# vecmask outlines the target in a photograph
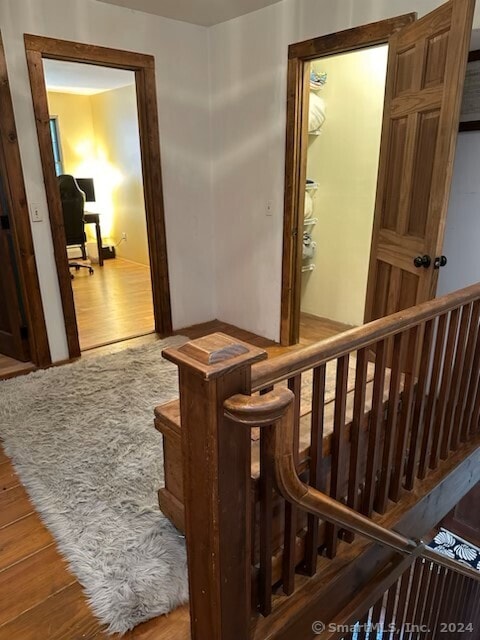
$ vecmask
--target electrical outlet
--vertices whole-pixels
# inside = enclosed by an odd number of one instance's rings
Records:
[[[42,222],[43,220],[43,215],[40,206],[37,204],[31,203],[30,207],[31,217],[31,218],[33,222]]]
[[[122,232],[121,237],[121,239],[127,241],[127,234],[126,232]]]

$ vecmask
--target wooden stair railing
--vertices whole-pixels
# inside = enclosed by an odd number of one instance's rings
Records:
[[[277,389],[260,396],[235,395],[224,402],[225,415],[233,422],[251,427],[269,425],[274,425],[270,454],[273,464],[277,489],[284,499],[310,514],[359,534],[374,542],[388,547],[403,554],[422,557],[480,583],[480,572],[473,569],[430,548],[422,541],[417,542],[379,525],[373,521],[303,482],[298,475],[294,458],[294,424],[293,415],[295,396],[289,389]]]
[[[311,595],[310,611],[326,602],[332,617],[343,606],[362,575],[363,584],[398,550],[407,564],[421,553],[447,571],[471,580],[457,570],[410,538],[425,536],[480,479],[480,283],[313,345],[267,361],[267,352],[219,333],[164,351],[164,357],[179,366],[180,404],[156,410],[156,421],[164,436],[166,486],[158,493],[163,499],[169,494],[179,527],[185,529],[188,560],[192,638],[196,640],[288,639],[285,628],[297,628]],[[286,438],[274,436],[279,429],[271,424],[285,419],[293,452],[281,449]],[[305,382],[311,389],[310,414],[301,414],[302,388]],[[260,428],[260,442],[251,441],[251,430],[238,422],[242,407],[247,411],[242,420]],[[382,543],[378,546],[354,539],[355,532]],[[274,463],[273,446],[283,455],[283,463]],[[325,583],[323,575],[334,572],[336,581]],[[352,388],[349,374],[354,367],[356,373]],[[339,585],[346,576],[350,591]],[[406,535],[399,535],[397,522]],[[325,384],[329,377],[334,389]]]
[[[251,540],[252,516],[250,486],[251,443],[248,431],[244,426],[231,423],[224,416],[223,402],[237,393],[249,393],[251,384],[250,373],[252,364],[268,356],[265,351],[235,340],[229,336],[218,333],[163,352],[164,357],[178,365],[179,373],[181,427],[181,449],[183,464],[183,497],[185,508],[185,531],[187,547],[190,603],[191,632],[193,640],[245,640],[250,637],[251,611]]]

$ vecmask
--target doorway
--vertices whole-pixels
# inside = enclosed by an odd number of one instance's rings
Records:
[[[8,377],[31,370],[37,366],[44,367],[51,363],[47,334],[36,264],[23,176],[3,45],[0,36],[0,378]]]
[[[431,299],[435,295],[439,269],[447,264],[446,257],[441,255],[465,73],[473,19],[474,0],[450,0],[418,20],[411,14],[293,45],[289,49],[283,269],[282,280],[281,344],[296,344],[299,338],[302,286],[303,232],[308,156],[310,86],[310,66],[312,60],[388,43],[388,55],[383,116],[371,245],[367,279],[364,321],[368,322]],[[334,286],[340,286],[336,273],[331,280]]]
[[[387,45],[390,36],[415,21],[417,14],[412,13],[290,45],[288,53],[287,108],[285,186],[283,255],[280,340],[282,345],[297,344],[300,339],[300,325],[305,332],[313,317],[313,323],[317,329],[324,322],[316,320],[317,314],[325,311],[308,312],[312,307],[306,306],[304,313],[309,315],[301,316],[302,298],[316,288],[315,283],[321,276],[320,270],[316,265],[312,268],[304,258],[304,231],[312,233],[312,225],[304,225],[305,207],[307,203],[307,217],[317,218],[322,195],[318,190],[319,182],[308,177],[308,152],[310,144],[319,150],[322,142],[321,125],[328,125],[328,108],[325,103],[324,119],[321,114],[322,107],[317,108],[319,123],[309,131],[310,94],[311,72],[322,74],[322,58],[334,60],[337,55],[347,55],[367,48]],[[324,102],[320,95],[323,90],[334,91],[335,87],[327,72],[325,85],[320,87],[319,99]],[[339,331],[349,322],[339,323],[333,320],[332,331]],[[310,278],[315,272],[315,279]],[[310,165],[315,162],[312,157]],[[307,184],[307,179],[313,182]]]
[[[341,331],[363,323],[373,225],[388,51],[387,44],[326,57],[311,61],[307,67],[310,79],[308,137],[302,256],[300,315],[300,342],[312,326],[323,327],[332,326]]]
[[[43,62],[47,92],[52,143],[57,179],[64,182],[67,176],[74,178],[79,191],[84,194],[83,238],[76,238],[76,228],[68,217],[76,214],[61,198],[64,209],[66,241],[81,351],[155,331],[148,238],[146,219],[134,72],[123,70],[48,59]]]
[[[70,358],[79,357],[81,350],[155,331],[163,335],[171,334],[172,328],[159,144],[154,59],[146,55],[42,37],[25,35],[25,43],[59,281]],[[79,192],[84,194],[84,226],[85,242],[72,243],[64,218],[65,204]],[[67,178],[72,190],[66,196]]]

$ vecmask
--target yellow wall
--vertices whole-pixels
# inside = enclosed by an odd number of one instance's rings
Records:
[[[148,244],[143,189],[141,160],[135,85],[125,87],[97,94],[91,97],[92,110],[99,160],[112,167],[121,174],[122,178],[111,190],[111,204],[113,211],[111,235],[118,243],[124,231],[127,235],[127,242],[123,241],[117,248],[117,255],[145,265],[149,264]]]
[[[53,92],[48,92],[49,111],[51,116],[58,116],[58,124],[60,131],[60,139],[63,157],[64,171],[77,177],[93,177],[90,175],[79,175],[85,168],[85,164],[94,161],[96,156],[95,143],[95,137],[90,96],[75,95]]]
[[[386,74],[387,46],[325,58],[311,64],[317,72],[328,72],[328,81],[319,94],[326,103],[326,121],[319,136],[309,136],[307,176],[320,184],[315,196],[313,217],[319,218],[316,226],[309,228],[318,247],[313,262],[317,265],[314,271],[302,274],[302,288],[301,311],[352,325],[362,324],[363,320],[374,209]]]
[[[50,115],[57,116],[65,172],[76,177],[90,177],[95,180],[96,203],[87,203],[86,209],[101,212],[101,224],[103,241],[117,245],[117,255],[142,264],[149,264],[138,127],[135,85],[88,96],[49,92],[48,97]],[[86,228],[89,241],[94,240],[94,229],[88,224]],[[127,241],[120,242],[123,232],[127,233]]]

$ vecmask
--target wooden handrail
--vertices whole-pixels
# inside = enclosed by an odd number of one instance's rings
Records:
[[[280,388],[260,396],[235,395],[224,402],[225,415],[234,422],[250,426],[275,425],[270,451],[273,461],[277,489],[284,499],[296,505],[304,511],[361,535],[376,543],[386,546],[405,555],[420,556],[477,581],[480,581],[480,573],[425,546],[423,541],[417,542],[384,527],[303,482],[298,475],[295,465],[293,448],[294,438],[293,427],[294,423],[293,412],[294,394],[288,389]]]
[[[463,289],[374,321],[367,324],[347,331],[320,342],[305,347],[300,350],[260,362],[254,365],[251,372],[252,392],[258,391],[266,387],[296,375],[327,362],[333,358],[341,357],[356,350],[370,346],[383,339],[399,332],[407,330],[439,315],[453,310],[480,298],[480,282]]]

